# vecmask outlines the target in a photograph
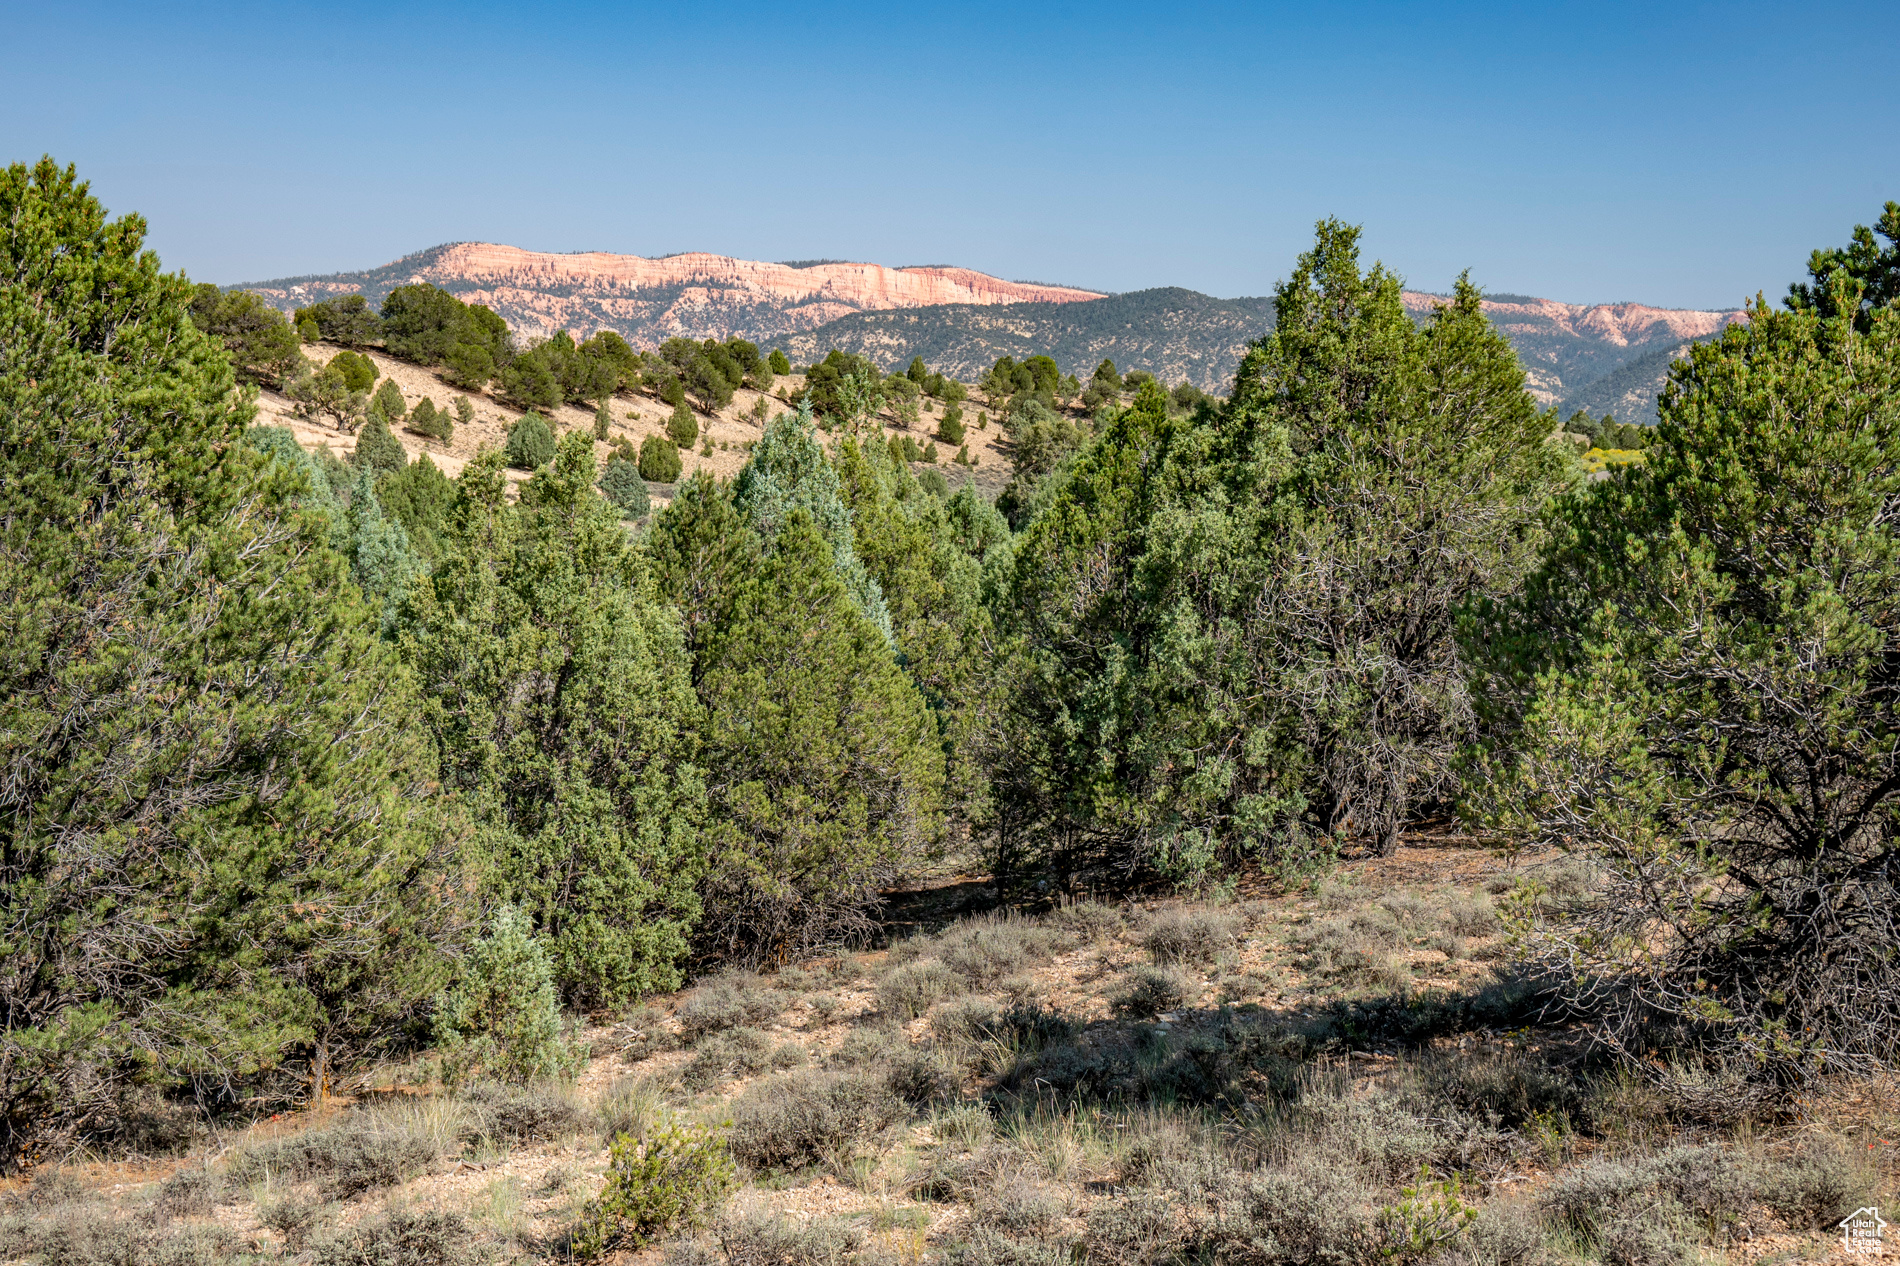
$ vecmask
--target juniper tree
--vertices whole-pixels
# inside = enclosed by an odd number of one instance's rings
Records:
[[[73,172],[47,161],[0,170],[0,609],[9,632],[0,666],[0,719],[9,774],[0,787],[0,1015],[0,1145],[10,1163],[30,1141],[99,1125],[131,1078],[193,1081],[208,1098],[235,1091],[260,1070],[305,1061],[319,1093],[333,1067],[396,1040],[442,978],[439,952],[459,880],[442,856],[430,753],[404,720],[414,699],[329,542],[328,516],[299,506],[312,489],[298,470],[241,441],[248,418],[224,350],[191,324],[189,282],[160,272],[136,215],[110,221]]]
[[[1403,308],[1398,280],[1378,267],[1360,272],[1356,230],[1329,221],[1276,296],[1277,324],[1244,358],[1228,405],[1177,419],[1152,378],[1141,381],[1134,405],[1107,418],[1103,434],[1055,474],[1014,558],[1015,580],[1001,609],[1025,650],[1013,667],[1012,770],[1003,843],[1052,840],[1061,852],[1192,877],[1248,852],[1281,858],[1307,850],[1313,836],[1348,837],[1389,851],[1408,816],[1455,793],[1454,754],[1475,735],[1467,668],[1454,636],[1457,613],[1468,600],[1512,593],[1535,559],[1537,517],[1570,469],[1528,394],[1513,350],[1483,316],[1477,292],[1465,284],[1421,326]]]
[[[521,906],[548,941],[558,987],[575,1004],[612,1006],[642,994],[675,987],[698,906],[695,888],[705,865],[699,832],[706,791],[693,751],[702,724],[677,618],[648,596],[616,514],[592,490],[595,474],[591,437],[575,431],[564,437],[554,462],[523,486],[518,506],[506,503],[500,461],[490,452],[470,464],[459,483],[445,558],[414,594],[405,646],[422,684],[422,719],[442,754],[444,780],[457,790],[478,825],[494,896]]]
[[[1800,1080],[1825,1071],[1887,1068],[1900,1052],[1900,664],[1900,541],[1890,513],[1900,494],[1900,312],[1866,308],[1851,276],[1832,273],[1828,301],[1781,313],[1763,306],[1673,367],[1646,460],[1564,502],[1547,559],[1518,602],[1488,607],[1472,625],[1471,646],[1485,655],[1501,734],[1479,769],[1502,784],[1495,811],[1503,823],[1586,853],[1602,866],[1603,884],[1563,917],[1521,926],[1530,943],[1614,1042],[1636,1053],[1670,1025],[1747,1075]]]

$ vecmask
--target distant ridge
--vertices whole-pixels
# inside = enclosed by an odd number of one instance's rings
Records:
[[[650,347],[674,336],[777,338],[861,311],[957,303],[980,306],[1026,302],[1071,303],[1101,299],[1100,292],[1007,281],[968,269],[949,267],[895,269],[872,263],[840,261],[757,262],[693,251],[658,259],[598,252],[557,254],[488,243],[462,242],[432,247],[371,270],[275,279],[242,285],[287,310],[336,294],[361,293],[377,304],[393,287],[412,282],[429,282],[498,311],[521,336],[532,340],[564,328],[584,335],[603,328],[616,330],[637,346]]]
[[[865,355],[891,370],[920,355],[934,367],[972,380],[1001,356],[1052,355],[1065,372],[1085,376],[1103,359],[1213,391],[1226,391],[1247,345],[1272,326],[1272,301],[1264,297],[1219,299],[1174,286],[1110,295],[1075,287],[1006,280],[946,264],[898,268],[841,260],[749,261],[695,251],[651,258],[602,252],[555,254],[478,241],[439,245],[368,270],[275,279],[243,286],[287,310],[336,294],[361,293],[376,304],[397,285],[424,280],[497,310],[526,342],[565,328],[580,336],[610,328],[645,349],[672,337],[740,337],[785,348],[797,362],[819,359],[832,347]],[[1484,299],[1485,311],[1516,347],[1538,400],[1633,421],[1653,421],[1655,395],[1676,355],[1744,316],[1740,311],[1672,310],[1633,303],[1578,305],[1501,291]],[[1446,297],[1408,290],[1403,301],[1420,321]]]

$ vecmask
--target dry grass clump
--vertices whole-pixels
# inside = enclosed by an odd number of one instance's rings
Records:
[[[696,1045],[694,1057],[681,1072],[681,1084],[690,1090],[704,1090],[728,1080],[753,1075],[771,1069],[784,1069],[802,1065],[808,1057],[804,1049],[789,1043],[774,1047],[763,1033],[751,1028],[739,1028],[706,1036]]]
[[[1487,936],[1498,930],[1498,919],[1495,907],[1487,900],[1475,894],[1455,898],[1447,904],[1445,912],[1446,921],[1452,932],[1468,937]]]
[[[1234,915],[1214,910],[1170,910],[1150,916],[1140,930],[1139,941],[1158,965],[1185,964],[1207,965],[1233,946],[1239,923]]]
[[[306,1200],[291,1195],[261,1207],[258,1213],[260,1224],[272,1230],[284,1239],[287,1248],[294,1252],[301,1252],[312,1237],[328,1226],[332,1220],[333,1206],[319,1200]]]
[[[470,1119],[462,1132],[463,1142],[482,1140],[514,1146],[532,1142],[553,1141],[589,1130],[591,1117],[568,1088],[553,1085],[515,1086],[487,1083],[465,1089],[460,1098],[471,1107]]]
[[[1011,974],[1050,959],[1060,938],[1053,930],[1017,914],[1005,913],[978,916],[955,923],[937,938],[937,956],[973,988],[982,989]]]
[[[676,1015],[682,1034],[688,1041],[743,1026],[763,1024],[777,1017],[783,1009],[783,997],[764,987],[754,977],[743,975],[716,977],[700,987],[678,1008]]]
[[[162,1224],[141,1210],[124,1211],[109,1209],[90,1199],[78,1199],[43,1208],[33,1217],[11,1217],[0,1222],[0,1255],[9,1260],[26,1259],[48,1266],[219,1266],[229,1263],[260,1260],[240,1252],[234,1235],[227,1228],[206,1223]]]
[[[460,1214],[449,1212],[394,1209],[375,1219],[325,1234],[314,1242],[311,1256],[312,1266],[473,1266],[494,1260],[490,1249],[476,1240],[471,1227]]]
[[[832,1073],[813,1070],[775,1078],[754,1085],[732,1105],[731,1150],[737,1159],[754,1169],[798,1169],[815,1163],[844,1167],[859,1150],[877,1143],[889,1128],[909,1115],[901,1101],[887,1089],[882,1080],[866,1073]]]
[[[876,991],[880,1011],[905,1020],[921,1017],[936,1003],[966,992],[964,978],[939,959],[925,958],[898,966],[880,981]]]
[[[1360,909],[1347,916],[1324,919],[1294,930],[1290,941],[1306,954],[1304,966],[1314,974],[1339,979],[1350,985],[1373,990],[1401,991],[1410,987],[1410,974],[1393,953],[1404,937],[1399,920],[1388,910],[1375,907]]]
[[[316,1180],[327,1199],[344,1199],[401,1183],[429,1168],[444,1152],[440,1139],[414,1121],[384,1113],[352,1114],[334,1126],[249,1146],[232,1157],[227,1170],[227,1180],[244,1187],[271,1179]]]
[[[798,1220],[753,1209],[720,1219],[715,1228],[716,1242],[727,1266],[841,1266],[859,1260],[865,1248],[864,1232],[843,1219],[831,1217]],[[669,1266],[683,1266],[708,1259],[684,1254],[679,1259],[669,1254]]]
[[[1120,936],[1126,923],[1122,912],[1115,907],[1099,903],[1086,901],[1060,907],[1046,915],[1046,924],[1076,943],[1085,944],[1106,942]]]
[[[193,1165],[179,1170],[160,1184],[157,1201],[157,1212],[164,1217],[177,1218],[209,1215],[216,1205],[222,1186],[218,1175],[203,1166]]]
[[[1116,1015],[1134,1019],[1151,1020],[1162,1014],[1178,1010],[1199,993],[1199,982],[1176,968],[1138,966],[1127,973],[1121,986],[1111,994],[1110,1003]]]
[[[664,1092],[651,1078],[618,1078],[596,1099],[595,1110],[600,1140],[608,1144],[622,1134],[637,1138],[644,1136],[663,1116],[667,1107]]]

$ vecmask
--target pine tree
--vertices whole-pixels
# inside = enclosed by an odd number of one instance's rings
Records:
[[[649,512],[651,504],[648,490],[635,465],[616,454],[608,459],[600,480],[600,489],[607,502],[616,507],[624,518],[635,519],[643,517]]]
[[[378,613],[378,630],[386,637],[394,636],[397,610],[424,569],[402,523],[385,515],[376,493],[375,475],[369,468],[362,468],[352,489],[344,519],[347,526],[347,552],[351,565],[351,575]]]
[[[1672,1045],[1707,1058],[1724,1079],[1797,1085],[1825,1073],[1883,1070],[1900,1054],[1900,790],[1900,667],[1892,653],[1900,618],[1900,539],[1890,513],[1900,493],[1900,311],[1866,306],[1851,272],[1827,273],[1832,292],[1787,313],[1763,305],[1673,367],[1645,461],[1562,502],[1547,557],[1521,597],[1480,611],[1466,644],[1487,665],[1498,745],[1478,769],[1501,827],[1585,852],[1601,878],[1582,898],[1516,926],[1537,961],[1599,1025],[1612,1047],[1642,1056],[1661,1027]],[[1722,1089],[1730,1104],[1746,1103],[1754,1092],[1733,1083]]]
[[[782,349],[775,349],[770,355],[767,362],[772,372],[777,375],[782,376],[789,375],[792,371],[791,363]]]
[[[562,1018],[549,956],[529,917],[511,904],[497,907],[486,934],[471,946],[455,984],[436,1000],[434,1034],[452,1083],[480,1076],[521,1083],[555,1079],[568,1074],[579,1060],[564,1039]]]
[[[593,432],[595,440],[601,442],[606,442],[609,438],[612,422],[612,416],[607,399],[603,397],[599,403],[595,414]]]
[[[379,413],[387,425],[401,424],[405,416],[406,408],[404,397],[401,390],[392,379],[384,378],[372,398],[370,406],[372,412]]]
[[[700,476],[660,517],[652,543],[662,587],[682,608],[700,652],[696,670],[708,714],[707,749],[712,815],[707,834],[711,856],[700,939],[710,948],[755,963],[795,954],[863,928],[878,887],[935,841],[941,832],[942,758],[935,726],[920,695],[898,667],[882,631],[865,618],[837,572],[834,547],[803,507],[794,508],[768,549],[710,480]]]

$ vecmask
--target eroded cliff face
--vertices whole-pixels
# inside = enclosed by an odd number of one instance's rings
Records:
[[[582,338],[600,328],[616,330],[637,346],[650,347],[673,336],[770,338],[812,328],[857,312],[952,304],[1070,303],[1101,298],[1095,291],[1005,281],[969,269],[942,267],[896,269],[869,263],[830,263],[801,268],[695,252],[658,259],[603,253],[550,254],[490,243],[462,243],[433,249],[363,273],[291,279],[248,287],[288,309],[338,294],[362,292],[375,303],[397,285],[431,282],[470,302],[487,304],[505,318],[525,342],[565,329]]]

